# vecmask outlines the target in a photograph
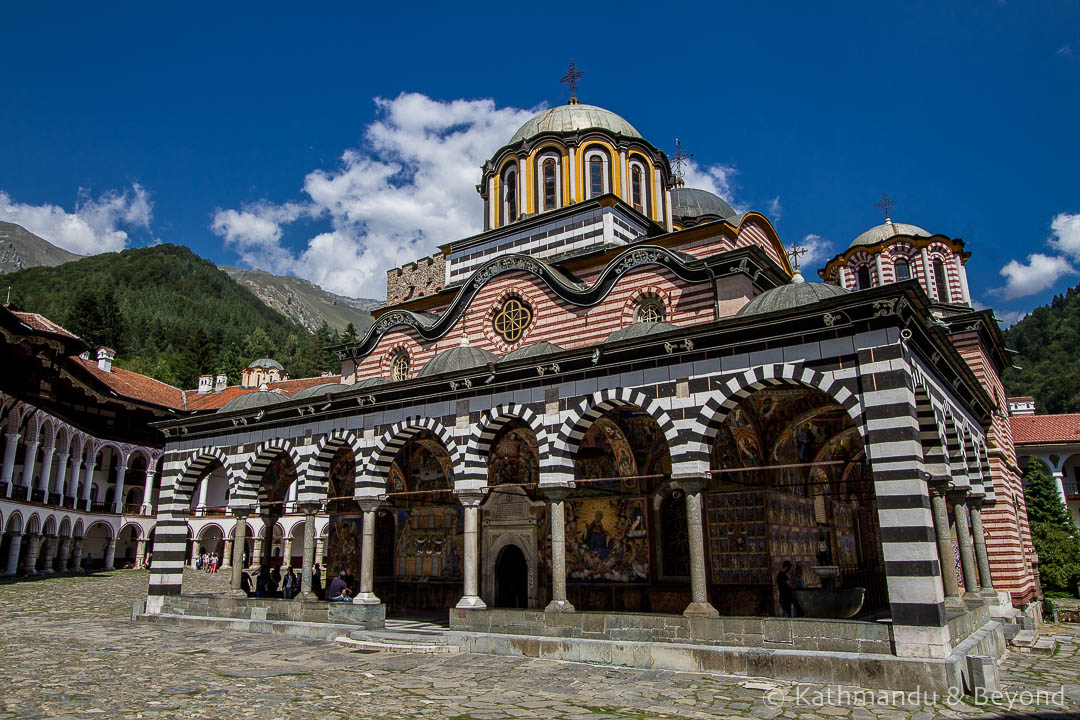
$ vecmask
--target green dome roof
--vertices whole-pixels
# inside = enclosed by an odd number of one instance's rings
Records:
[[[661,322],[650,323],[646,322],[638,322],[614,331],[604,342],[609,343],[656,334],[660,334],[679,329],[678,326],[669,323]]]
[[[767,291],[757,296],[739,310],[737,316],[743,317],[799,308],[828,298],[847,294],[847,290],[835,285],[816,282],[805,282],[800,273],[796,274],[790,283]]]
[[[355,383],[349,386],[349,390],[368,388],[389,383],[388,380],[378,377],[372,377],[370,378],[366,378]]]
[[[427,363],[419,372],[417,377],[426,377],[484,366],[499,359],[493,352],[478,348],[463,346],[459,346],[440,352]]]
[[[563,348],[547,341],[544,341],[532,344],[525,345],[509,352],[500,359],[505,362],[537,357],[555,353],[562,352]]]
[[[249,410],[276,404],[286,401],[288,398],[281,394],[267,391],[254,391],[239,396],[229,401],[216,411],[219,413],[241,410]]]
[[[261,358],[256,360],[255,360],[248,365],[248,368],[270,368],[284,371],[283,365],[270,358]]]
[[[623,118],[612,112],[596,106],[581,104],[567,104],[546,110],[536,115],[521,126],[507,144],[512,145],[545,133],[569,133],[589,129],[600,129],[625,137],[643,139],[639,132]]]
[[[706,216],[714,216],[718,218],[725,218],[735,216],[736,212],[727,202],[717,195],[708,191],[695,188],[679,187],[671,190],[672,219],[696,219]]]
[[[290,399],[299,399],[323,397],[325,395],[343,392],[349,389],[349,386],[339,383],[322,383],[301,390],[292,395]]]
[[[899,235],[931,237],[931,233],[917,226],[887,221],[886,223],[873,227],[857,236],[848,247],[871,246]]]

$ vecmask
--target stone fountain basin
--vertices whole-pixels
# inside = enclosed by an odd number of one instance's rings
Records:
[[[865,597],[865,588],[852,588],[850,589],[797,589],[793,591],[797,606],[801,611],[802,616],[812,618],[841,619],[848,619],[858,614],[863,605]]]

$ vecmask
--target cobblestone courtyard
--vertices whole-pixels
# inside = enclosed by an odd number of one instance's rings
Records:
[[[328,643],[130,623],[131,603],[144,594],[148,575],[139,571],[118,571],[86,578],[60,578],[0,585],[0,635],[4,656],[0,672],[0,718],[73,717],[132,718],[362,718],[366,717],[515,718],[781,717],[802,720],[838,718],[897,720],[1010,714],[1007,708],[947,704],[943,699],[933,705],[853,707],[851,703],[816,707],[811,704],[822,687],[811,687],[800,704],[796,686],[739,678],[618,669],[543,661],[468,655],[428,656],[354,653]],[[1063,640],[1055,657],[1012,654],[1003,665],[1003,679],[1010,691],[1064,691],[1064,706],[1014,707],[1013,713],[1080,712],[1080,630],[1064,626],[1046,628]]]

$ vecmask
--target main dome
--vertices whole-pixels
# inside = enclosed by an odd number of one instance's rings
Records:
[[[580,104],[566,104],[540,112],[521,126],[507,144],[512,145],[548,132],[557,133],[567,133],[590,129],[601,129],[627,138],[643,139],[640,133],[622,117],[608,110],[596,106]]]
[[[857,236],[848,247],[867,246],[872,246],[896,236],[915,236],[930,237],[932,234],[924,229],[913,225],[901,223],[895,223],[890,220],[885,223],[871,228]]]

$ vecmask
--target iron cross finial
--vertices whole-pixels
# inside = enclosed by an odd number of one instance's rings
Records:
[[[559,81],[568,85],[571,99],[576,99],[576,92],[577,82],[584,76],[585,72],[576,67],[571,59],[567,72]]]
[[[808,249],[803,247],[798,246],[796,242],[792,242],[790,249],[785,252],[790,259],[793,270],[797,272],[800,268],[799,258],[808,252]]]
[[[681,179],[685,165],[687,165],[689,160],[694,157],[693,153],[687,153],[683,148],[679,139],[677,137],[675,142],[676,148],[674,155],[669,156],[676,176]]]
[[[883,192],[880,200],[874,205],[883,211],[887,223],[891,217],[891,210],[895,205],[895,201],[890,198],[887,194]]]

